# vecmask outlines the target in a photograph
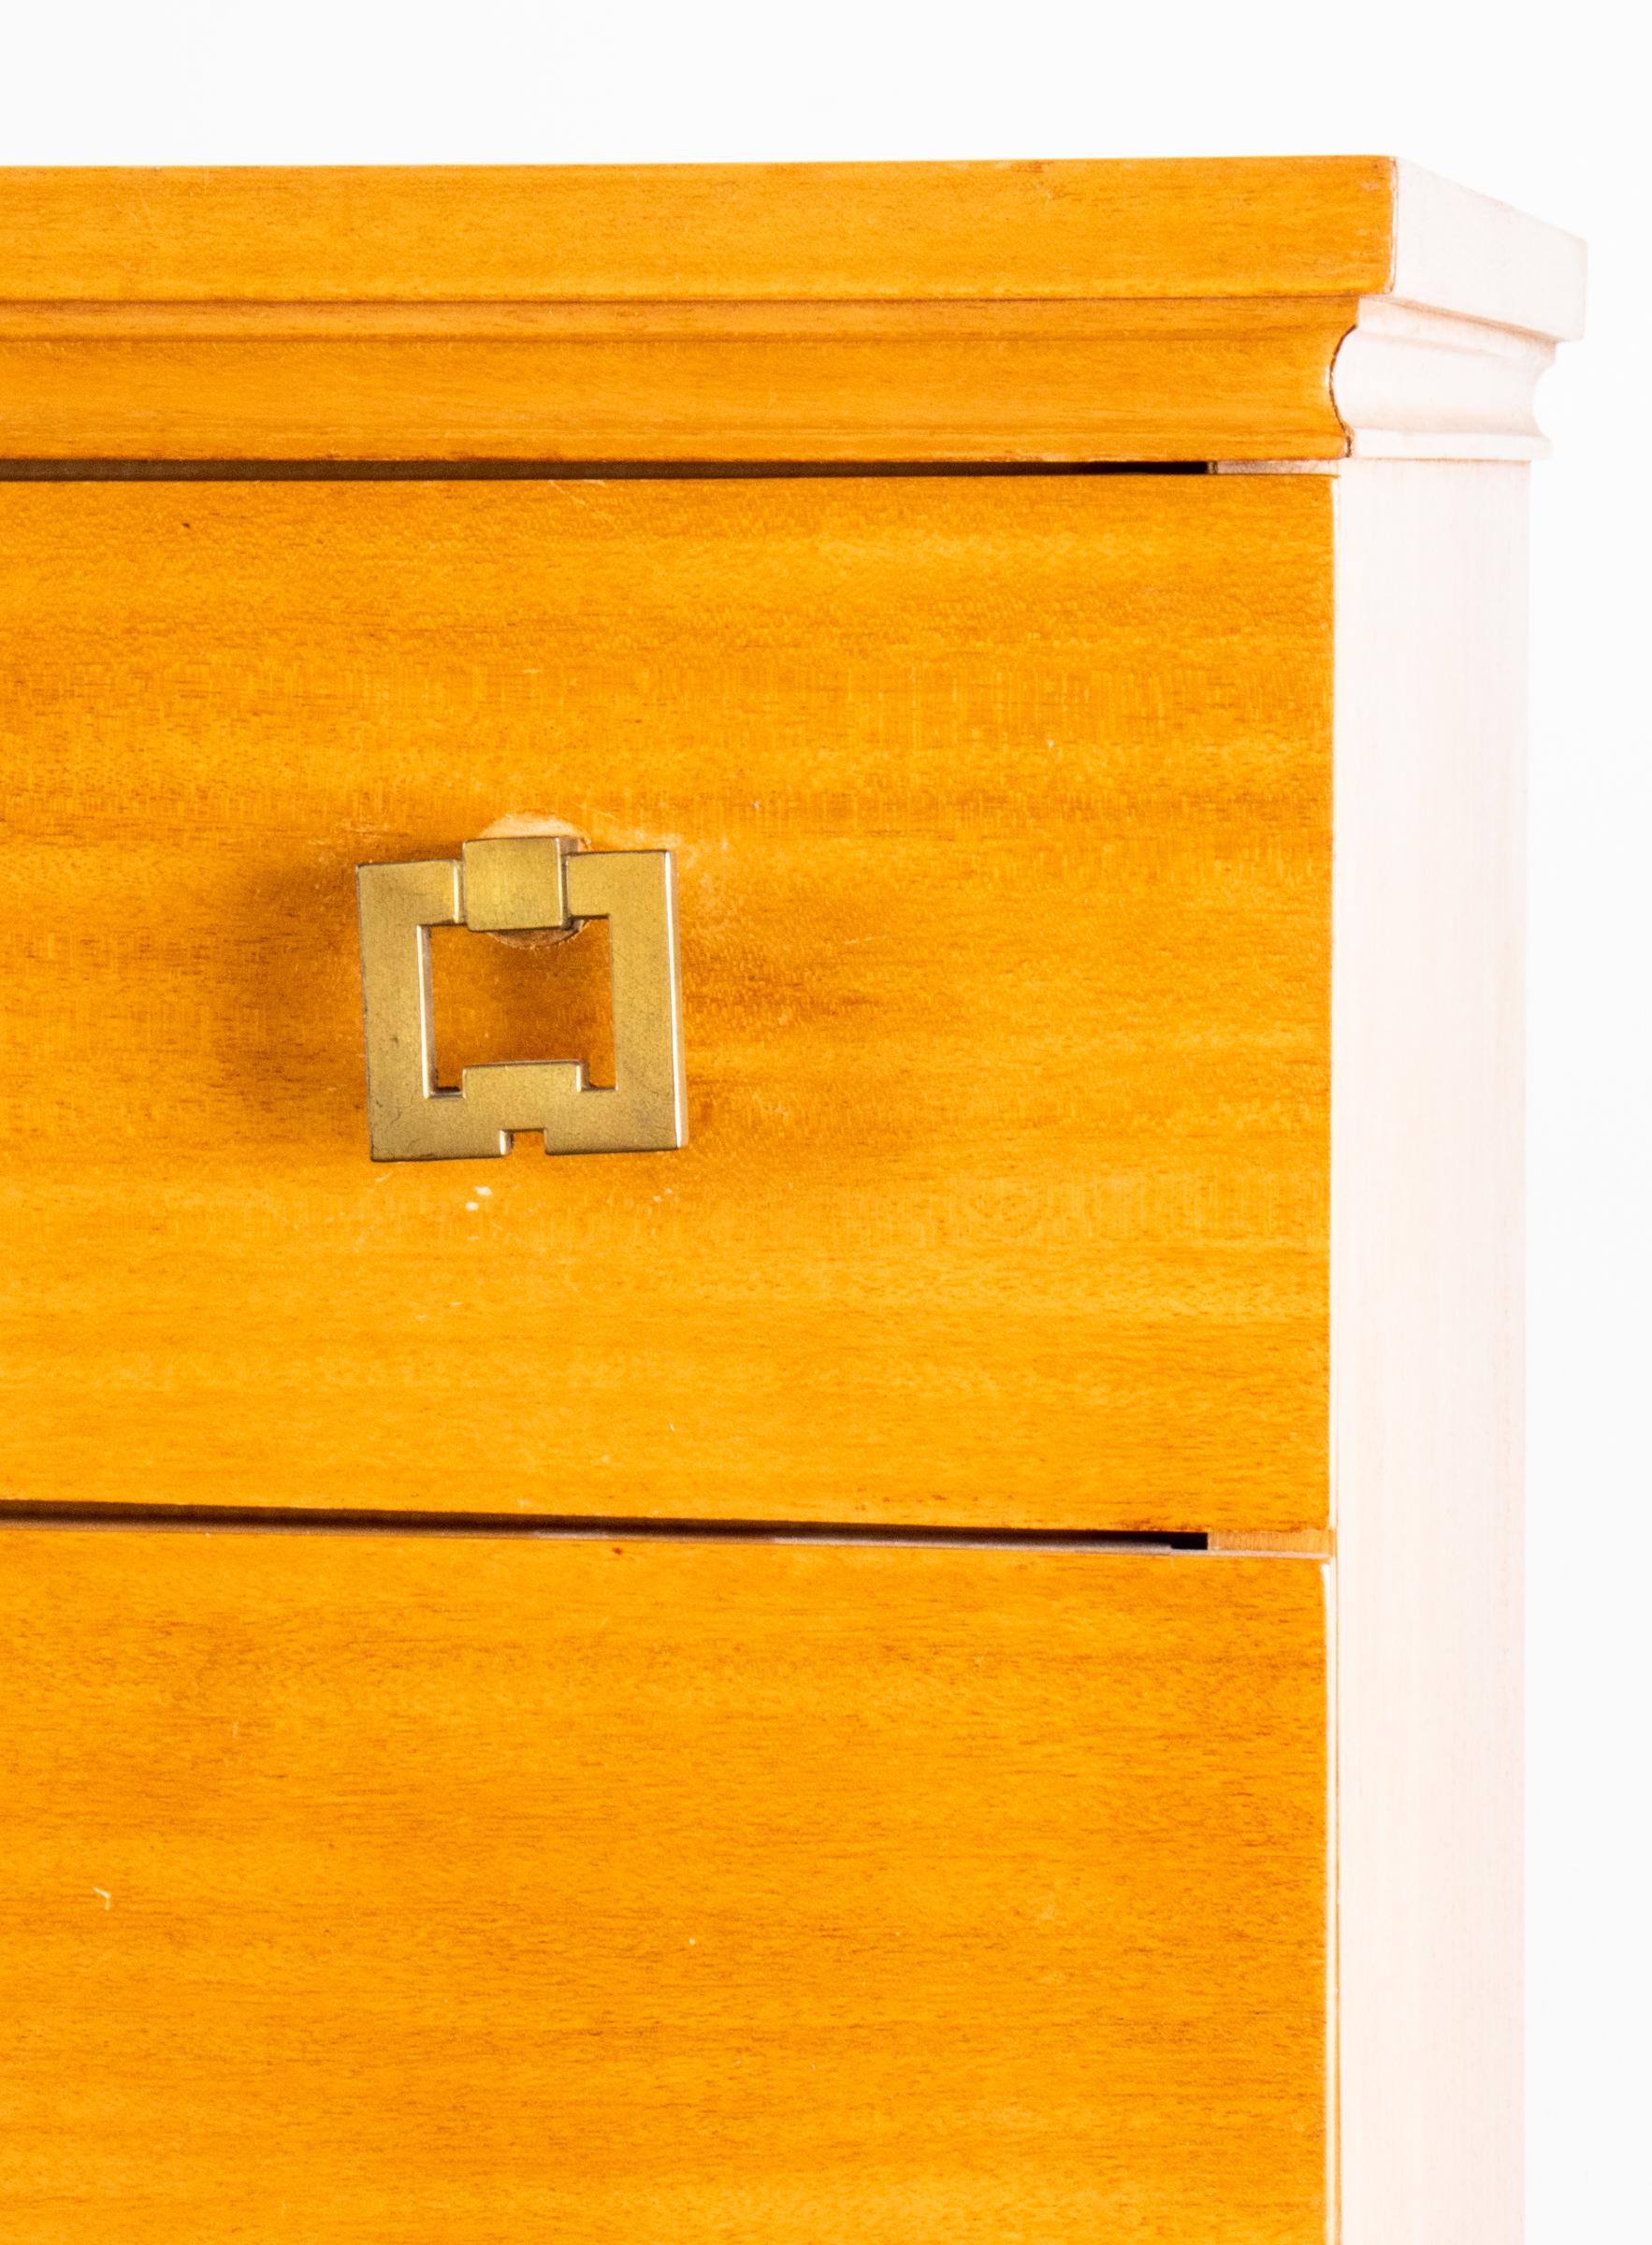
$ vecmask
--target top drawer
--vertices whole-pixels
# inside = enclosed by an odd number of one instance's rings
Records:
[[[1,898],[7,1218],[0,1488],[7,1499],[1153,1529],[1317,1527],[1326,1517],[1331,505],[1320,478],[1030,475],[0,485],[9,874]],[[506,1160],[374,1164],[368,1143],[354,867],[363,862],[442,858],[512,816],[563,820],[597,847],[675,852],[690,1132],[681,1151],[548,1159],[526,1137]],[[552,947],[456,930],[433,937],[438,1066],[582,1054],[600,1082],[609,1060],[606,934],[601,921]]]

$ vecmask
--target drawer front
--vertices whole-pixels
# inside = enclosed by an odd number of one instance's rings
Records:
[[[12,1528],[0,1531],[0,1623],[8,1650],[0,1831],[0,2016],[28,2028],[10,2051],[0,2192],[5,2235],[60,2245],[300,2236],[320,2245],[523,2237],[586,2245],[1107,2238],[1323,2245],[1326,2217],[1326,1688],[1323,1569],[1306,1561],[636,1540]]]
[[[1330,626],[1329,493],[1320,479],[1123,475],[906,477],[0,485],[0,603],[12,837],[1,908],[7,1213],[0,1491],[16,1499],[1156,1528],[1314,1528],[1326,1520]],[[572,824],[600,847],[675,851],[690,1135],[680,1151],[479,1161],[374,1164],[367,1137],[355,864],[449,856],[501,818],[538,815]],[[447,929],[432,939],[439,1065],[586,1056],[598,1081],[613,1058],[602,922],[550,948]]]

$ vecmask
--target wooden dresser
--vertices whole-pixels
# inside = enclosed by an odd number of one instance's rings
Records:
[[[21,2245],[1514,2245],[1517,2224],[1522,553],[1536,378],[1581,316],[1582,251],[1571,239],[1387,159],[625,169],[10,172],[0,177],[0,691],[5,746],[0,1833],[0,2234]]]

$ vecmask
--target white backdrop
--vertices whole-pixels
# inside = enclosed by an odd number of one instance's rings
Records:
[[[1530,1899],[1530,2200],[1532,2245],[1593,2245],[1649,2234],[1645,2161],[1652,2131],[1652,1821],[1645,1600],[1652,1550],[1644,1417],[1649,1384],[1648,1005],[1649,629],[1646,528],[1652,515],[1643,400],[1651,356],[1645,65],[1626,50],[1639,11],[1586,0],[1562,7],[1440,0],[1336,9],[1324,0],[1118,7],[1023,0],[774,1],[485,0],[56,0],[7,17],[0,84],[0,162],[16,163],[625,161],[1354,152],[1402,154],[1587,235],[1593,250],[1590,334],[1546,380],[1543,411],[1558,456],[1536,471],[1531,875]]]

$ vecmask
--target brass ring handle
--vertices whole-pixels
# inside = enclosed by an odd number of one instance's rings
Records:
[[[379,1161],[489,1158],[505,1154],[514,1133],[543,1132],[546,1154],[670,1151],[687,1142],[687,1111],[673,853],[668,850],[589,851],[570,836],[540,833],[466,841],[459,858],[360,865],[356,868],[371,1156]],[[592,1088],[581,1060],[553,1060],[466,1067],[456,1091],[437,1086],[429,930],[454,924],[489,933],[560,931],[599,917],[609,921],[616,1085]]]

